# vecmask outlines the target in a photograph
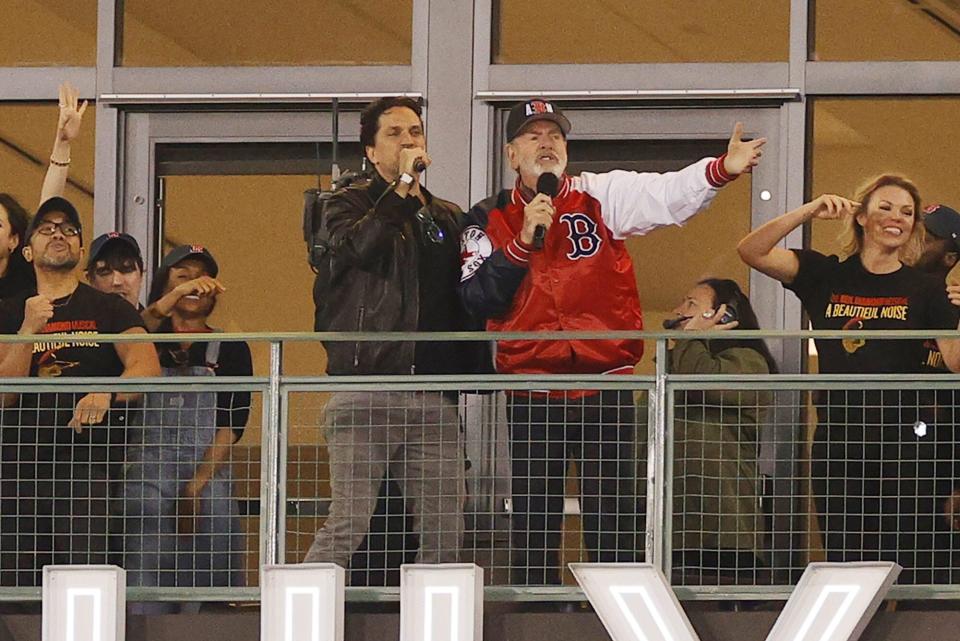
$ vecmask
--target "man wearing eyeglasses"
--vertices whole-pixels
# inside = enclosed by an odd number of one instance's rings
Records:
[[[2,456],[0,518],[0,580],[3,585],[38,585],[43,564],[108,563],[107,514],[110,448],[121,428],[103,425],[109,410],[139,399],[139,394],[96,392],[2,394]],[[79,282],[76,269],[83,254],[80,217],[71,203],[60,197],[44,201],[26,232],[23,253],[36,272],[36,291],[0,302],[0,334],[36,335],[33,342],[0,345],[0,377],[56,378],[113,376],[152,377],[160,374],[157,353],[151,343],[109,343],[97,341],[97,334],[146,333],[136,309],[120,296],[101,292]],[[67,334],[63,340],[42,340],[42,334]]]
[[[323,230],[329,235],[328,265],[319,272],[314,292],[317,331],[376,332],[424,332],[449,331],[466,328],[466,317],[458,300],[460,208],[431,194],[420,182],[421,172],[430,165],[419,104],[410,98],[388,97],[372,102],[361,115],[361,145],[375,170],[370,180],[338,191],[326,205]],[[385,391],[334,394],[326,408],[326,437],[330,461],[332,502],[328,518],[305,557],[307,562],[335,562],[344,567],[366,534],[385,470],[399,483],[419,537],[418,563],[456,562],[463,535],[464,467],[456,398],[440,392]],[[330,375],[451,374],[473,372],[484,359],[476,345],[451,342],[341,342],[325,341]]]

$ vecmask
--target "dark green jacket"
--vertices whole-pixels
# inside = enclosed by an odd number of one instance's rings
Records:
[[[762,549],[763,522],[759,502],[759,475],[757,467],[758,428],[771,401],[770,393],[745,390],[678,391],[674,423],[673,510],[674,516],[673,549],[705,550],[717,548],[742,551]],[[670,353],[670,372],[676,374],[767,374],[769,369],[764,357],[756,350],[744,347],[732,347],[713,354],[707,341],[694,339],[678,341]]]

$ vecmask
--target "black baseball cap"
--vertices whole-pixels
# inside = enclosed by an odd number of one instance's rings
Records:
[[[79,214],[74,206],[67,199],[60,197],[53,197],[43,202],[32,219],[28,227],[25,235],[24,244],[28,244],[39,224],[43,222],[46,215],[50,213],[61,213],[65,215],[70,223],[74,225],[81,233],[79,237],[82,245],[82,225]]]
[[[212,277],[217,277],[219,270],[218,264],[208,249],[202,245],[181,245],[170,251],[163,259],[160,265],[160,271],[166,271],[185,259],[190,258],[198,259],[206,264],[208,274]]]
[[[90,255],[88,263],[88,269],[93,266],[101,257],[108,247],[118,245],[125,245],[134,251],[139,265],[142,270],[143,264],[142,252],[137,241],[134,237],[127,233],[114,231],[98,236],[92,243],[90,249]]]
[[[163,259],[154,278],[148,298],[148,304],[152,304],[161,297],[168,281],[170,269],[185,259],[192,258],[200,260],[205,264],[209,276],[216,277],[219,272],[218,264],[210,251],[204,245],[181,245],[170,251]]]
[[[948,206],[939,204],[934,204],[925,208],[924,224],[927,231],[931,234],[939,238],[952,240],[960,250],[960,213]]]
[[[557,123],[565,137],[572,127],[569,121],[555,104],[544,99],[534,98],[515,105],[511,108],[508,116],[506,128],[506,140],[510,143],[529,123],[539,120],[545,120]]]

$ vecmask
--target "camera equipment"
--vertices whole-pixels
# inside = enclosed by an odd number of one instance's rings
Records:
[[[330,249],[329,234],[326,229],[323,216],[326,203],[335,192],[355,182],[367,179],[365,158],[360,173],[348,171],[341,174],[338,161],[339,101],[335,97],[331,102],[332,114],[331,184],[330,190],[324,190],[320,181],[321,176],[319,142],[317,146],[317,162],[318,188],[304,191],[304,205],[302,219],[302,230],[307,249],[308,262],[315,273],[320,270]]]

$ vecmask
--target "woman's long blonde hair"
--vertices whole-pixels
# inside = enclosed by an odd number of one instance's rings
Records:
[[[921,219],[922,214],[921,199],[919,189],[910,179],[898,174],[881,174],[862,185],[853,198],[860,203],[860,208],[843,220],[844,227],[839,237],[844,258],[860,253],[863,247],[864,229],[855,219],[861,212],[866,213],[871,198],[878,189],[890,185],[902,188],[911,195],[914,207],[914,223],[909,240],[900,248],[899,257],[904,264],[913,265],[922,253],[925,235],[924,226]]]

